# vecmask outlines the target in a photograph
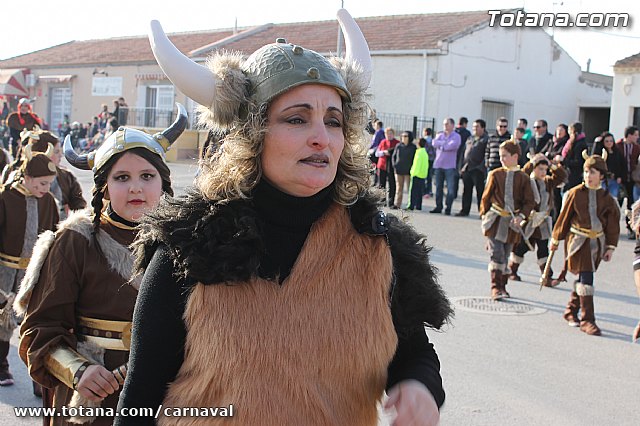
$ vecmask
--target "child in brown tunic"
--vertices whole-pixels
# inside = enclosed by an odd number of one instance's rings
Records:
[[[586,160],[584,164],[583,183],[573,188],[568,192],[561,212],[554,228],[551,243],[551,250],[557,250],[560,240],[565,240],[565,255],[570,273],[578,275],[578,279],[574,284],[574,288],[563,316],[570,326],[580,326],[580,330],[590,335],[600,335],[601,331],[595,322],[593,299],[594,291],[594,274],[601,260],[610,261],[617,244],[620,230],[619,225],[620,213],[615,201],[601,185],[607,175],[606,152],[588,157],[585,150],[582,155]],[[582,318],[578,318],[578,310],[582,308]]]
[[[537,247],[537,262],[542,273],[549,255],[548,244],[552,229],[552,222],[550,214],[554,207],[554,188],[566,182],[568,172],[559,164],[552,164],[544,154],[539,153],[533,156],[530,161],[525,164],[522,170],[525,174],[529,175],[536,206],[534,211],[524,230],[524,234],[532,247]],[[510,257],[509,268],[511,272],[510,278],[515,281],[522,281],[517,272],[520,265],[524,260],[524,255],[530,250],[525,240],[521,240],[515,247]],[[551,280],[549,279],[545,282],[545,286],[551,286]]]
[[[94,186],[91,211],[83,210],[74,213],[60,224],[56,233],[48,232],[41,235],[33,252],[33,257],[14,303],[14,309],[25,316],[20,328],[19,355],[25,363],[32,378],[43,386],[43,405],[60,410],[62,406],[75,409],[47,419],[44,423],[57,426],[78,423],[97,425],[111,425],[121,386],[124,381],[129,353],[131,321],[137,296],[137,281],[131,278],[133,259],[129,246],[137,235],[137,222],[144,213],[156,207],[163,192],[172,195],[170,172],[165,160],[165,151],[184,130],[187,120],[186,110],[179,105],[180,114],[170,129],[152,136],[136,129],[121,127],[91,156],[75,154],[68,135],[65,141],[65,157],[76,168],[94,171]]]
[[[58,215],[55,201],[49,190],[50,186],[56,175],[56,167],[47,155],[51,153],[51,148],[47,154],[39,153],[32,154],[29,148],[24,153],[26,157],[15,181],[9,186],[3,186],[0,190],[0,387],[14,384],[12,375],[9,370],[8,355],[10,345],[9,341],[17,325],[17,321],[11,305],[31,257],[31,253],[39,233],[54,229],[58,219]]]
[[[518,159],[521,153],[519,145],[512,141],[505,141],[500,146],[500,157],[503,167],[494,170],[489,173],[486,186],[482,196],[480,212],[482,219],[482,227],[484,234],[488,239],[487,244],[491,259],[488,268],[491,275],[491,296],[495,301],[510,296],[506,290],[506,286],[510,272],[507,266],[508,257],[514,245],[520,241],[523,225],[535,206],[535,202],[529,177],[521,171],[518,165]]]

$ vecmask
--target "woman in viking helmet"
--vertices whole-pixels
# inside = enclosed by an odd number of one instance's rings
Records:
[[[202,105],[201,116],[208,128],[228,130],[221,147],[204,163],[194,188],[185,199],[167,201],[146,221],[137,246],[139,266],[145,272],[135,313],[129,374],[120,401],[120,408],[165,408],[158,413],[160,425],[197,423],[188,407],[221,407],[217,416],[233,416],[236,424],[251,425],[377,425],[377,403],[388,389],[388,406],[396,408],[398,424],[435,424],[444,397],[437,356],[425,332],[425,326],[440,328],[452,313],[428,257],[429,249],[422,236],[396,218],[377,211],[376,198],[368,194],[369,170],[364,135],[367,113],[364,97],[372,70],[367,44],[352,17],[342,9],[337,16],[346,38],[346,58],[326,58],[313,51],[281,39],[263,47],[244,60],[240,54],[216,54],[205,68],[192,62],[171,45],[157,22],[152,22],[151,44],[160,66],[179,90]],[[115,424],[154,424],[154,418],[118,417]],[[201,424],[215,423],[216,418],[208,417]]]
[[[71,145],[70,135],[65,138],[64,152],[68,162],[79,169],[94,170],[94,185],[91,209],[74,212],[58,226],[57,232],[47,232],[41,235],[34,250],[31,262],[14,303],[14,309],[25,316],[20,329],[20,354],[32,378],[44,387],[43,404],[50,407],[115,408],[126,373],[133,310],[137,295],[137,281],[132,278],[133,257],[129,247],[137,233],[136,225],[143,214],[156,207],[162,194],[173,195],[169,169],[165,161],[165,151],[183,131],[187,122],[186,110],[179,104],[179,116],[172,126],[161,133],[151,135],[132,128],[120,127],[98,150],[86,155],[77,156]],[[51,417],[51,424],[83,423],[105,425],[113,423],[113,417],[94,417],[97,411],[68,411],[69,417]]]
[[[50,144],[46,153],[33,153],[28,145],[23,152],[24,160],[13,183],[0,187],[0,386],[13,385],[13,377],[9,370],[8,355],[10,345],[9,341],[17,324],[11,305],[30,261],[32,250],[40,232],[53,230],[59,219],[55,200],[48,190],[56,175],[56,168],[49,157],[54,150]]]
[[[618,242],[620,213],[616,202],[603,186],[608,173],[607,164],[607,153],[604,149],[601,155],[588,156],[585,149],[581,154],[585,160],[583,168],[583,183],[569,190],[552,234],[550,249],[557,250],[560,241],[565,239],[565,257],[569,271],[579,277],[574,283],[574,288],[563,316],[570,326],[580,327],[580,330],[590,335],[600,335],[602,330],[595,324],[594,302],[594,274],[602,260],[610,261]],[[582,315],[578,317],[578,311],[582,309]]]

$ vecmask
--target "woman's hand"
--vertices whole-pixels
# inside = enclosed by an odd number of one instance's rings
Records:
[[[389,398],[385,405],[385,410],[394,407],[397,414],[392,424],[394,426],[404,426],[408,425],[417,426],[436,426],[439,422],[439,411],[435,400],[425,385],[415,380],[405,380],[394,386],[388,393]]]
[[[604,253],[603,258],[603,260],[606,262],[610,261],[612,258],[613,254],[613,250],[609,249]]]
[[[119,385],[113,373],[100,365],[91,365],[85,370],[80,379],[77,386],[77,390],[81,395],[94,402],[98,402],[117,391],[119,389]]]

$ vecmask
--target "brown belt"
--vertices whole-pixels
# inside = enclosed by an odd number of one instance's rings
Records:
[[[86,317],[79,317],[77,331],[86,341],[91,342],[104,349],[126,351],[130,351],[131,335],[131,331],[132,323],[127,321],[119,321],[105,320]]]
[[[586,237],[590,239],[596,239],[604,235],[602,231],[595,231],[591,229],[587,228],[582,228],[575,225],[574,225],[569,229],[572,233]]]
[[[30,261],[30,258],[17,257],[6,254],[0,252],[0,264],[1,264],[10,268],[17,269],[22,269],[22,270],[26,269]]]

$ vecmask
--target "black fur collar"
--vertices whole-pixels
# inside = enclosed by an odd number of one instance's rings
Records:
[[[138,239],[134,244],[137,272],[143,272],[160,243],[166,245],[173,259],[176,275],[182,282],[199,282],[207,284],[218,284],[230,281],[245,281],[258,274],[261,253],[264,249],[261,230],[262,224],[250,200],[238,200],[223,204],[216,204],[207,200],[198,192],[192,189],[185,196],[178,198],[165,197],[155,213],[143,219]],[[368,193],[362,195],[356,203],[349,207],[350,217],[355,229],[361,233],[386,236],[392,253],[394,268],[394,281],[392,289],[391,304],[394,322],[397,329],[410,330],[425,324],[439,329],[448,319],[452,313],[450,305],[437,281],[437,270],[429,261],[430,248],[426,243],[426,237],[418,233],[409,225],[391,215],[387,216],[378,209],[377,203],[378,197]]]

